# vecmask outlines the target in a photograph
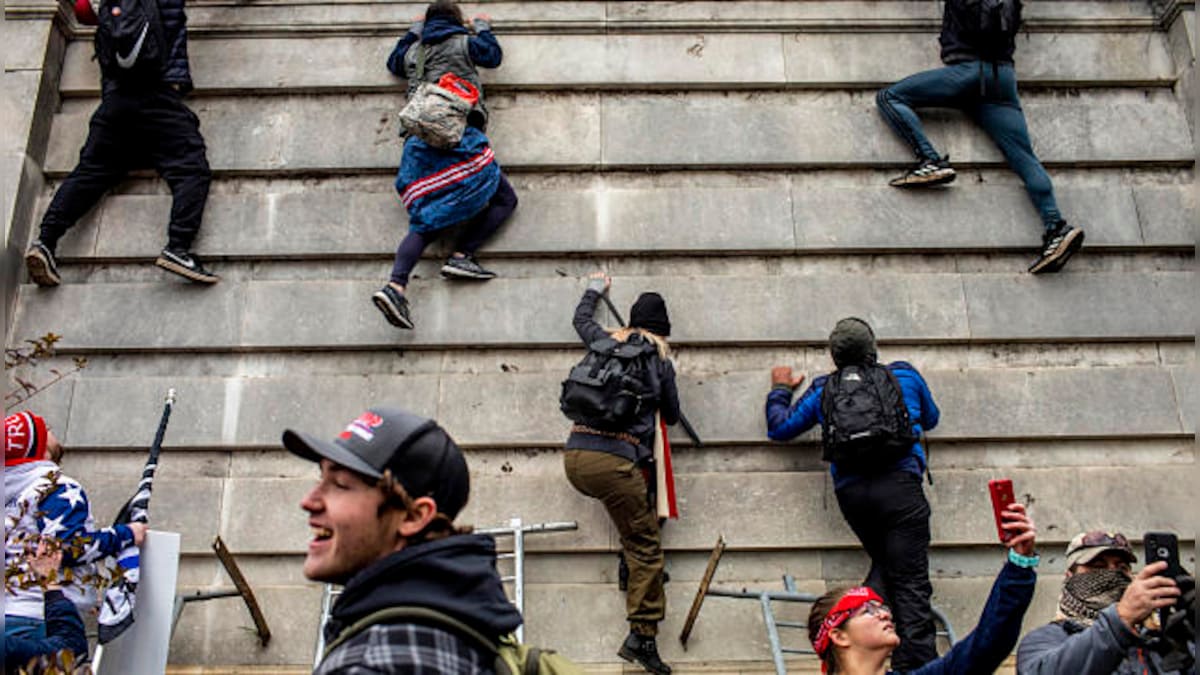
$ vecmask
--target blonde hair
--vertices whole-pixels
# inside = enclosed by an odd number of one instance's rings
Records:
[[[626,342],[630,336],[636,333],[655,345],[657,349],[659,357],[667,360],[670,356],[670,348],[665,338],[643,328],[631,327],[623,327],[609,332],[610,336],[615,340],[619,342]]]

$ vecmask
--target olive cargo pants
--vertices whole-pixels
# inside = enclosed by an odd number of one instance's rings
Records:
[[[619,533],[629,571],[629,580],[626,601],[627,618],[632,632],[652,636],[657,634],[657,624],[664,618],[666,603],[663,585],[664,557],[658,520],[648,502],[646,484],[641,471],[633,462],[613,454],[600,451],[567,449],[564,454],[564,467],[568,480],[579,492],[602,502]]]

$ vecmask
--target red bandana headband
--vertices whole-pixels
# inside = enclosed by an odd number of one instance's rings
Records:
[[[814,649],[818,656],[823,659],[831,646],[830,637],[831,632],[845,623],[856,610],[869,602],[883,603],[883,599],[874,591],[867,586],[848,589],[830,611],[823,622],[813,643]],[[822,672],[825,672],[825,667],[822,663]]]

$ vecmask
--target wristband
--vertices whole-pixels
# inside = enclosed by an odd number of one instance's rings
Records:
[[[1008,549],[1008,561],[1019,567],[1030,569],[1036,568],[1040,562],[1040,556],[1036,554],[1032,556],[1026,556],[1019,554],[1013,549]]]

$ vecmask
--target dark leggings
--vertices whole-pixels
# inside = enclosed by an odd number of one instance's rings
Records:
[[[518,203],[517,195],[502,173],[497,189],[486,207],[462,226],[455,244],[455,250],[472,256],[500,227],[512,214]],[[407,286],[410,275],[426,247],[439,239],[449,227],[421,233],[410,230],[400,243],[396,252],[390,280],[394,283]]]

